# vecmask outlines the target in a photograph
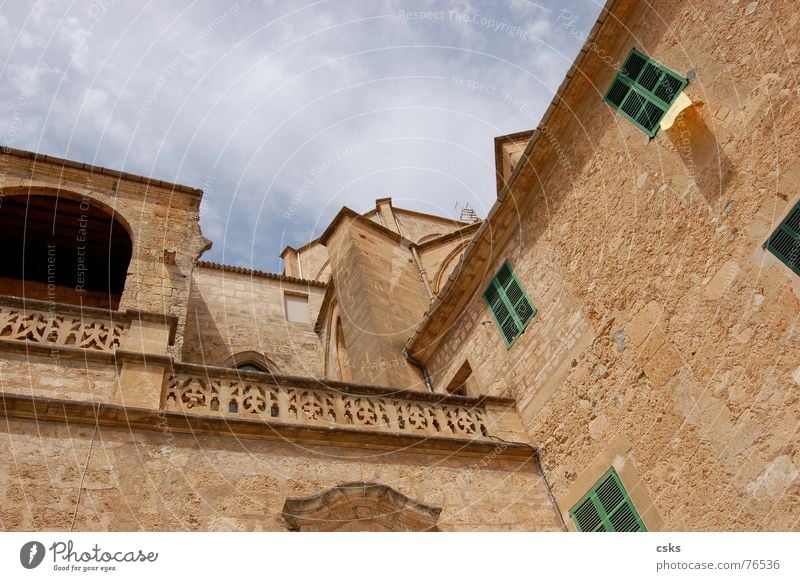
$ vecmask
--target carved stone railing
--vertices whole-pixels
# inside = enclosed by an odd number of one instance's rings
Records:
[[[289,377],[273,377],[266,374],[180,364],[165,375],[162,409],[186,413],[258,420],[276,423],[333,428],[342,428],[430,437],[443,437],[472,440],[492,438],[492,422],[482,401],[423,392],[389,390],[370,386],[358,386],[336,382],[326,385],[309,379]]]
[[[113,352],[119,347],[126,332],[128,322],[122,314],[111,311],[36,300],[24,300],[16,297],[0,296],[0,339],[15,341],[24,341],[48,345],[70,347],[105,352]],[[114,314],[120,315],[115,319]]]

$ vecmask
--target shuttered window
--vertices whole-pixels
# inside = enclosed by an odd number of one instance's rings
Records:
[[[794,272],[800,276],[800,202],[798,202],[773,233],[767,243],[766,248],[776,256]]]
[[[641,129],[650,137],[655,137],[662,118],[671,105],[687,84],[688,80],[660,64],[634,48],[628,56],[623,67],[613,81],[604,98],[606,102]]]
[[[575,506],[569,513],[578,531],[589,532],[630,532],[647,531],[631,500],[624,488],[615,470],[611,468]]]
[[[536,309],[531,303],[507,260],[500,268],[483,294],[483,299],[492,313],[499,329],[509,348],[522,333],[536,313]]]

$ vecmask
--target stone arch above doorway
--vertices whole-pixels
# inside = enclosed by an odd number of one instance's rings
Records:
[[[316,495],[294,499],[287,499],[283,509],[283,517],[288,529],[294,531],[316,531],[321,532],[344,531],[384,531],[388,532],[435,531],[441,508],[430,506],[417,502],[394,489],[383,484],[366,482],[354,482],[341,484]]]

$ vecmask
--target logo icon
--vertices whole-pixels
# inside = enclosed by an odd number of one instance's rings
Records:
[[[23,567],[27,569],[33,569],[40,565],[45,556],[45,548],[43,544],[37,541],[32,541],[24,544],[20,551],[20,561]]]

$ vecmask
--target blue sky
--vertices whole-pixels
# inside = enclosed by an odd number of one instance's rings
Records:
[[[342,205],[365,212],[378,197],[391,196],[396,206],[457,217],[457,206],[468,204],[484,217],[495,198],[493,137],[535,127],[581,45],[581,35],[591,28],[603,3],[598,0],[479,2],[340,1],[292,2],[241,0],[237,3],[97,0],[68,2],[2,2],[0,12],[0,143],[189,185],[206,190],[200,216],[204,235],[215,243],[204,259],[275,271],[282,269],[278,255],[285,245],[298,246],[319,234]]]

